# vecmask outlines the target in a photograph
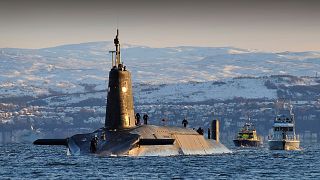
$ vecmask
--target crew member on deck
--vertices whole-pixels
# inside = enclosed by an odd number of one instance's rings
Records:
[[[95,135],[92,139],[90,145],[90,151],[91,153],[95,153],[97,151],[98,139],[97,135]]]
[[[185,128],[187,127],[188,123],[189,122],[185,119],[187,118],[183,119],[182,123]]]
[[[147,125],[148,118],[149,118],[147,114],[144,114],[143,118],[145,126],[146,125]]]
[[[141,117],[139,113],[136,113],[135,117],[136,121],[135,125],[136,123],[136,125],[140,125],[140,117]]]

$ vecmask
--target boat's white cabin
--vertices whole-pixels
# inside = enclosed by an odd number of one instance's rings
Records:
[[[273,133],[272,133],[270,138],[274,140],[296,140],[297,138],[295,132],[295,128],[294,115],[290,113],[291,114],[285,114],[277,115],[274,121],[273,129]]]

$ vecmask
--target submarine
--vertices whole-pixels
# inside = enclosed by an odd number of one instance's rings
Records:
[[[117,28],[117,34],[114,40],[115,51],[112,51],[112,66],[109,75],[109,80],[107,90],[107,102],[106,107],[105,126],[91,133],[83,134],[77,134],[65,139],[38,139],[32,143],[36,145],[58,145],[67,146],[68,154],[77,155],[93,154],[101,156],[163,156],[186,155],[202,155],[215,154],[230,153],[232,152],[219,141],[219,121],[216,120],[212,121],[211,139],[207,139],[202,135],[193,129],[185,127],[174,127],[150,125],[146,122],[143,124],[137,123],[134,110],[134,106],[131,75],[130,72],[121,60],[120,52],[119,31]]]

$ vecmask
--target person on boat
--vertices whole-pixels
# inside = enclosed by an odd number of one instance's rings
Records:
[[[136,121],[135,123],[136,125],[140,125],[140,117],[141,117],[139,113],[136,113],[135,117]]]
[[[91,153],[95,153],[97,150],[98,138],[96,134],[91,140],[90,147],[90,151]]]
[[[183,119],[182,123],[185,129],[187,127],[188,123],[189,122],[185,119],[187,118]]]
[[[147,122],[149,117],[147,114],[144,114],[143,118],[145,126],[146,124],[147,126]]]

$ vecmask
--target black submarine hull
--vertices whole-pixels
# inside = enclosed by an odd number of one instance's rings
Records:
[[[34,145],[59,145],[68,146],[68,138],[66,139],[39,139],[33,142]]]

